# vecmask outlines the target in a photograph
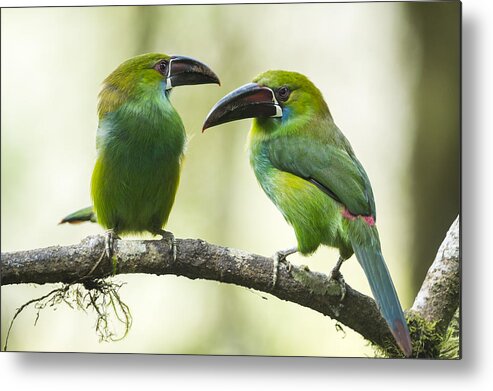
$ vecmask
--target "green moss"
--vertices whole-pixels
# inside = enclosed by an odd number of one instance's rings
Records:
[[[114,254],[112,257],[112,274],[114,277],[117,273],[117,270],[118,260],[116,256]]]
[[[446,333],[443,341],[440,347],[440,358],[445,359],[460,359],[460,334],[459,313],[458,309],[456,313],[450,323]]]
[[[427,321],[415,313],[406,313],[406,318],[412,342],[413,358],[457,359],[459,356],[459,338],[458,329],[451,325],[444,336],[437,328],[437,323]],[[382,346],[373,345],[376,352],[376,357],[397,358],[403,358],[404,356],[400,350],[395,346],[393,341],[388,341]]]

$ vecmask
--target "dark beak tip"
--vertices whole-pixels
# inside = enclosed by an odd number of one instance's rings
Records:
[[[216,85],[221,86],[221,83],[218,77],[215,73],[211,71],[211,75],[212,83],[214,84],[218,84]]]
[[[201,132],[204,133],[206,129],[208,129],[213,126],[215,125],[212,122],[211,124],[210,118],[206,118],[206,119],[202,127],[202,128]]]

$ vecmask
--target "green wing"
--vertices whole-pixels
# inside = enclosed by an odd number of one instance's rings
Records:
[[[314,184],[331,197],[346,207],[351,214],[357,215],[372,216],[376,219],[376,214],[373,194],[368,177],[361,164],[352,153],[343,148],[335,146],[327,142],[316,141],[307,137],[280,137],[275,139],[271,139],[267,147],[269,156],[272,163],[276,168],[296,175]]]

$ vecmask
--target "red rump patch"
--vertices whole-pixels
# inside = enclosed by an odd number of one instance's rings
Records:
[[[359,215],[357,216],[352,214],[348,209],[344,208],[342,212],[342,216],[352,221],[354,221],[357,217],[361,217],[367,224],[371,226],[375,225],[375,220],[373,216],[367,216]]]
[[[352,221],[356,219],[356,216],[352,214],[345,208],[342,212],[342,216]]]

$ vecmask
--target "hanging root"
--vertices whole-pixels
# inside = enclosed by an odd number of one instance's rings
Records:
[[[40,311],[48,307],[55,307],[62,303],[64,303],[73,309],[78,309],[87,312],[92,309],[96,315],[96,320],[95,329],[100,342],[118,341],[126,337],[132,325],[132,317],[128,305],[123,302],[118,292],[123,285],[122,283],[115,283],[110,281],[98,279],[75,284],[64,284],[62,287],[54,289],[45,295],[27,302],[17,309],[9,325],[3,350],[7,351],[9,337],[15,320],[20,314],[25,309],[31,305],[37,310],[34,325],[36,325],[40,315]],[[114,320],[123,327],[123,331],[119,337],[114,322]]]

